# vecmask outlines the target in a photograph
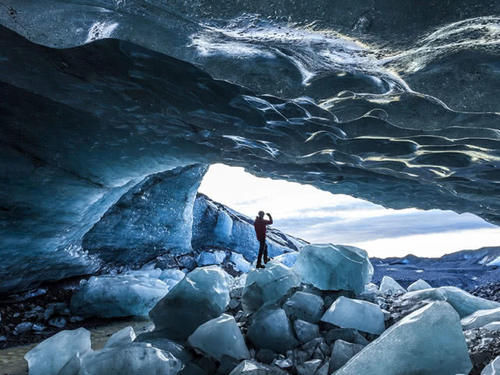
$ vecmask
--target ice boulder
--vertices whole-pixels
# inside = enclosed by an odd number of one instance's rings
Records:
[[[220,361],[224,355],[238,360],[245,359],[249,359],[250,355],[243,336],[234,318],[230,315],[226,314],[222,315],[214,319],[208,321],[199,326],[188,339],[188,342],[191,346],[200,350],[206,354]]]
[[[330,372],[334,371],[340,368],[350,360],[350,359],[364,348],[364,345],[350,343],[340,339],[335,341],[332,349],[329,368]]]
[[[468,374],[472,367],[458,314],[448,303],[439,301],[431,303],[410,314],[386,330],[382,335],[367,346],[334,374],[339,375],[357,375],[361,374],[380,375],[395,375],[408,374],[431,375],[439,374],[445,375]]]
[[[83,354],[88,352],[91,348],[90,332],[84,328],[80,328],[75,330],[66,330],[58,333],[43,341],[27,353],[24,357],[28,363],[29,371],[29,375],[42,375],[57,374],[71,358],[77,355],[78,353]]]
[[[276,352],[283,353],[292,348],[297,346],[298,342],[294,336],[289,320],[284,310],[270,306],[266,306],[262,308],[253,316],[251,325],[248,329],[247,336],[257,348],[266,349],[270,349]]]
[[[324,304],[323,300],[320,296],[310,293],[299,291],[291,296],[283,305],[283,308],[291,319],[301,319],[313,323],[317,323],[321,318],[324,308]]]
[[[463,318],[461,322],[464,330],[467,330],[476,328],[480,328],[490,323],[496,322],[500,321],[500,306],[499,308],[484,310],[479,310],[468,316]]]
[[[182,362],[171,354],[154,347],[147,343],[133,343],[125,346],[105,348],[99,351],[93,352],[86,355],[82,358],[80,370],[78,375],[107,375],[111,374],[130,375],[160,374],[165,375],[175,375],[182,369]]]
[[[406,292],[406,290],[390,276],[384,276],[382,279],[380,286],[380,292],[384,294],[402,294]]]
[[[420,279],[408,286],[407,291],[410,292],[427,289],[429,289],[433,287],[424,280]]]
[[[419,291],[409,292],[402,296],[402,299],[414,303],[427,300],[432,301],[446,301],[457,311],[461,318],[465,317],[479,310],[494,309],[500,307],[500,303],[474,296],[456,287],[440,287],[438,288],[425,289]]]
[[[370,262],[366,251],[355,247],[349,246],[326,244],[319,245],[308,245],[303,247],[299,253],[297,260],[293,268],[300,276],[303,282],[310,284],[322,290],[348,290],[353,291],[358,294],[362,292],[365,284],[370,283],[373,273],[373,267]]]
[[[287,375],[287,372],[277,367],[273,366],[266,365],[252,360],[246,360],[241,362],[238,366],[233,369],[229,375]]]
[[[116,332],[109,338],[104,347],[107,348],[112,347],[116,347],[130,344],[131,343],[136,339],[136,335],[134,330],[132,327],[128,326]]]
[[[385,330],[384,313],[377,304],[365,301],[352,299],[342,296],[336,300],[324,314],[321,321],[333,324],[342,328],[353,328],[360,331],[375,334],[380,334]]]
[[[193,333],[195,329],[203,323],[222,314],[230,300],[229,289],[232,279],[224,270],[217,266],[210,266],[206,267],[197,268],[191,272],[181,281],[163,298],[159,301],[149,314],[155,325],[155,330],[164,332],[164,337],[174,340],[185,340]]]
[[[87,281],[82,281],[79,289],[73,296],[71,300],[71,309],[73,314],[81,316],[93,316],[109,318],[114,317],[137,316],[147,316],[149,312],[158,301],[167,294],[168,290],[167,284],[157,278],[151,277],[146,274],[131,274],[94,276]]]
[[[371,283],[369,283],[365,285],[363,290],[361,293],[357,294],[357,297],[368,300],[373,301],[375,301],[378,296],[380,295],[380,291],[378,286],[376,284],[369,282]]]
[[[500,374],[500,356],[498,356],[482,370],[481,375],[496,375]]]
[[[251,312],[258,310],[263,305],[269,303],[273,303],[288,293],[291,288],[299,286],[300,282],[299,278],[292,269],[280,263],[268,263],[265,269],[254,269],[247,274],[246,282],[242,297],[242,304],[245,310]]]
[[[296,252],[288,252],[280,255],[274,258],[273,257],[273,262],[278,262],[283,264],[287,266],[288,267],[292,267],[296,262],[299,252],[295,251]]]
[[[317,325],[300,319],[294,320],[294,329],[296,336],[300,342],[305,343],[319,336],[319,329],[318,325]]]

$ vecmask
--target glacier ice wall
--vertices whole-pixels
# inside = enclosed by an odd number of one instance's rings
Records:
[[[83,238],[82,247],[91,254],[96,254],[104,262],[124,265],[139,263],[144,263],[167,251],[180,254],[192,251],[191,245],[193,221],[193,207],[197,191],[203,177],[208,167],[204,165],[191,165],[162,173],[151,175],[124,194],[116,204],[112,206]]]
[[[204,0],[194,2],[147,0],[30,1],[4,0],[0,5],[0,140],[2,144],[0,155],[0,292],[22,288],[37,280],[55,279],[97,269],[98,262],[80,248],[81,239],[125,192],[151,174],[195,164],[224,163],[243,167],[256,175],[307,183],[328,191],[353,195],[393,208],[416,207],[424,209],[437,208],[474,213],[493,223],[500,223],[499,153],[500,121],[498,95],[500,42],[500,3],[484,0],[469,4],[467,0],[448,2],[424,1],[417,4],[387,0],[346,2],[321,0],[310,2],[273,0],[240,2]]]

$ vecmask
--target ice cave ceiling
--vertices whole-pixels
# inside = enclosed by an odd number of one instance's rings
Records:
[[[54,279],[91,271],[99,266],[79,250],[81,238],[125,192],[151,174],[194,164],[222,163],[245,167],[251,174],[311,184],[328,191],[352,195],[393,208],[413,207],[449,209],[459,212],[472,212],[491,222],[500,224],[500,3],[496,1],[326,1],[218,1],[102,0],[70,1],[1,0],[0,5],[0,138],[2,145],[0,156],[0,292],[24,288],[36,281]]]

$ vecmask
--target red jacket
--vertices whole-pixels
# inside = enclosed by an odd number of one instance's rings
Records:
[[[258,217],[257,216],[254,222],[254,226],[256,234],[258,240],[261,241],[266,239],[266,233],[267,225],[269,225],[273,223],[272,219],[270,220],[266,220],[262,218]]]

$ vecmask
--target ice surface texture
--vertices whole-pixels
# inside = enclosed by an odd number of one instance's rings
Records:
[[[188,339],[188,343],[192,346],[200,350],[206,354],[220,361],[224,355],[239,360],[250,358],[250,354],[246,346],[244,338],[234,318],[231,315],[223,314],[219,317],[211,320],[200,325]]]
[[[500,373],[500,356],[498,357],[497,357],[482,370],[481,375],[496,375]]]
[[[229,2],[208,0],[189,2],[88,0],[84,2],[6,0],[2,2],[0,44],[0,114],[2,145],[0,191],[0,247],[2,254],[0,292],[23,288],[34,282],[95,271],[100,266],[79,247],[82,237],[124,194],[149,175],[191,165],[221,162],[242,167],[260,176],[307,183],[335,193],[349,194],[394,208],[415,207],[426,209],[436,208],[475,213],[492,222],[500,222],[500,192],[498,184],[499,75],[497,68],[500,40],[497,29],[500,3],[484,0],[470,7],[467,0],[411,5],[407,2],[381,1],[331,2],[324,0],[310,2],[254,1]],[[221,218],[217,227],[218,237],[227,238],[230,221]],[[322,30],[303,27],[312,23]]]
[[[446,301],[457,311],[461,318],[465,317],[479,310],[493,309],[500,307],[500,303],[474,296],[456,287],[440,287],[411,292],[409,292],[402,296],[403,299],[409,300],[414,302],[427,300],[436,301]]]
[[[356,355],[344,366],[334,374],[339,375],[356,375],[360,374],[383,375],[414,374],[427,375],[441,374],[445,375],[468,374],[472,367],[467,347],[460,323],[459,316],[447,302],[434,302],[407,316],[397,323],[389,328],[377,339],[367,346]]]
[[[406,290],[398,283],[391,277],[385,275],[382,279],[380,286],[380,291],[381,293],[390,294],[401,294],[406,292]]]
[[[166,295],[170,288],[168,284],[157,278],[138,272],[131,272],[126,274],[114,275],[93,276],[87,281],[82,281],[79,290],[72,296],[71,303],[71,309],[73,313],[82,316],[116,317],[137,316],[147,316],[150,310],[155,306],[158,301]]]
[[[432,288],[430,284],[425,281],[426,280],[419,279],[408,286],[407,291],[410,292],[426,289]]]
[[[376,334],[380,334],[385,330],[384,315],[379,306],[373,303],[365,301],[352,299],[341,296],[334,302],[324,314],[321,321],[333,324],[342,328],[352,328],[369,333]]]
[[[40,375],[57,374],[65,365],[70,359],[78,353],[84,354],[91,349],[90,332],[82,327],[78,329],[62,331],[45,340],[27,353],[25,357],[28,363],[30,375]]]
[[[209,266],[205,267],[197,268],[191,272],[172,289],[164,298],[159,301],[149,314],[155,325],[155,331],[161,331],[164,337],[175,340],[185,340],[203,323],[209,320],[217,317],[224,311],[230,300],[229,291],[229,286],[231,282],[231,277],[219,267],[215,266]]]
[[[348,290],[360,293],[364,290],[364,285],[370,282],[373,274],[373,267],[370,262],[367,254],[364,250],[350,246],[324,244],[326,245],[309,245],[304,247],[300,252],[293,268],[300,276],[303,282],[308,283],[322,290]]]

